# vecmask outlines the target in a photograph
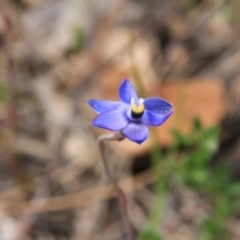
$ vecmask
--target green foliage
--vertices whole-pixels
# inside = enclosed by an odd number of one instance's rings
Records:
[[[176,151],[180,154],[180,158],[178,161],[177,172],[179,177],[183,183],[197,190],[202,191],[206,188],[206,184],[208,184],[212,177],[209,165],[209,161],[218,148],[218,139],[219,131],[217,127],[215,126],[205,129],[197,118],[193,121],[192,132],[188,135],[183,135],[177,131],[173,131],[173,135],[175,138],[175,147]]]
[[[149,224],[149,228],[140,235],[139,240],[152,239],[161,239],[160,235],[154,235],[160,224],[165,204],[167,194],[169,193],[169,183],[173,177],[182,185],[195,191],[205,198],[211,207],[210,211],[202,218],[196,219],[195,224],[198,224],[199,233],[197,239],[204,240],[225,240],[229,239],[228,233],[226,227],[228,219],[236,213],[240,208],[239,197],[240,199],[240,184],[232,179],[228,165],[220,162],[215,164],[211,163],[212,158],[219,148],[219,128],[216,126],[205,128],[197,118],[193,122],[191,132],[185,135],[176,130],[172,131],[174,139],[174,144],[169,148],[168,152],[164,155],[160,152],[159,148],[154,147],[152,152],[153,166],[156,179],[155,189],[158,199],[156,204],[153,208],[153,212],[150,217]]]
[[[162,240],[162,237],[153,230],[149,228],[147,229],[145,229],[142,233],[138,240]]]
[[[203,219],[200,225],[200,230],[199,239],[204,240],[227,239],[226,222],[230,216],[236,212],[239,207],[238,201],[236,201],[240,196],[240,184],[232,180],[229,170],[229,167],[225,164],[219,162],[211,166],[210,161],[217,150],[219,145],[219,129],[215,126],[205,129],[197,119],[193,121],[192,132],[188,135],[183,135],[177,131],[172,131],[175,138],[175,148],[179,155],[178,163],[176,166],[175,173],[178,179],[186,186],[202,194],[204,194],[212,206],[211,213]]]
[[[85,44],[85,36],[83,30],[77,26],[73,26],[71,30],[73,43],[73,47],[74,51],[79,52],[82,50]]]
[[[198,239],[203,240],[212,240],[227,239],[227,234],[224,228],[223,224],[216,219],[210,218],[206,218],[208,219],[203,220],[201,224],[201,229],[200,238]]]

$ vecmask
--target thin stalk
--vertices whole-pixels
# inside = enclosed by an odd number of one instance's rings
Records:
[[[118,186],[117,182],[112,175],[110,170],[108,164],[107,160],[104,155],[104,141],[120,141],[124,139],[125,137],[120,134],[122,133],[115,132],[117,133],[112,133],[99,136],[97,140],[98,147],[105,173],[117,192],[118,194],[118,199],[121,216],[124,229],[126,236],[126,240],[134,240],[134,234],[133,229],[128,217],[127,212],[127,200],[126,195],[122,189]]]

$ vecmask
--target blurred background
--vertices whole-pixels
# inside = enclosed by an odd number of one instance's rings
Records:
[[[118,87],[124,78],[129,78],[141,97],[158,96],[174,104],[175,112],[166,123],[159,127],[150,129],[151,134],[148,140],[140,146],[127,140],[106,144],[105,155],[116,178],[127,195],[129,218],[139,240],[240,240],[240,111],[240,2],[236,0],[33,0],[0,0],[0,240],[117,240],[126,239],[121,221],[116,194],[104,173],[97,149],[96,138],[107,131],[92,127],[91,122],[96,115],[85,101],[90,98],[118,100]]]

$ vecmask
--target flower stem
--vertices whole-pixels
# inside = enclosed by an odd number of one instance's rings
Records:
[[[99,136],[97,140],[98,146],[99,151],[103,165],[105,173],[117,192],[120,211],[123,225],[126,236],[126,240],[134,240],[134,236],[133,229],[128,217],[127,212],[127,200],[126,195],[122,189],[118,186],[117,182],[112,175],[110,170],[106,159],[104,155],[104,141],[122,141],[125,137],[120,134],[122,133],[115,132],[117,133],[112,133]]]

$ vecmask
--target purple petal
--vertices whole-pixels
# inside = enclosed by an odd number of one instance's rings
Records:
[[[107,129],[113,131],[117,131],[122,129],[127,125],[129,121],[127,117],[125,108],[124,107],[113,110],[112,110],[105,112],[102,113],[95,118],[92,123],[93,125],[98,127]]]
[[[149,98],[145,99],[144,103],[145,109],[149,110],[154,113],[159,114],[168,114],[168,113],[173,111],[173,106],[168,102],[160,98],[154,97],[153,98]]]
[[[130,140],[139,144],[140,144],[146,140],[148,136],[148,128],[143,124],[134,122],[130,122],[123,130],[123,134]]]
[[[146,125],[153,126],[158,126],[164,123],[170,116],[173,112],[173,110],[168,112],[165,114],[157,114],[151,111],[145,109],[144,113],[141,119],[141,122]]]
[[[135,98],[133,99],[138,100],[138,97],[136,92],[131,83],[126,79],[122,82],[122,83],[119,88],[119,96],[121,100],[122,101],[126,103],[130,104],[131,100],[131,98]]]
[[[93,99],[91,99],[87,101],[90,106],[98,113],[102,113],[104,112],[113,110],[124,106],[125,105],[121,102],[113,101],[105,101]]]

